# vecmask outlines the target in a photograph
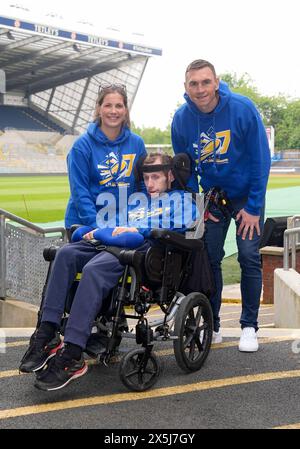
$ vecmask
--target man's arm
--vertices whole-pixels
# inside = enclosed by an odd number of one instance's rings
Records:
[[[271,163],[270,151],[265,128],[257,110],[254,109],[251,120],[245,132],[245,138],[246,140],[245,145],[247,153],[250,155],[250,185],[247,203],[244,208],[247,213],[254,216],[258,216],[264,203]]]
[[[247,203],[244,208],[239,211],[235,219],[240,222],[237,234],[242,236],[243,241],[249,232],[249,238],[251,241],[255,230],[260,236],[260,228],[259,223],[261,210],[264,203],[271,162],[270,151],[264,125],[258,112],[253,105],[252,119],[245,133],[246,145],[247,151],[250,155],[250,186]]]

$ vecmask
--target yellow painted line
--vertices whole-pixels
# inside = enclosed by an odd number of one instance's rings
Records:
[[[231,321],[237,321],[237,318],[232,318],[222,319],[221,317],[221,323],[223,323]]]
[[[289,336],[285,336],[287,337],[258,338],[259,344],[268,344],[276,342],[291,341],[294,339]],[[234,347],[238,345],[239,340],[235,340],[233,341],[220,343],[216,344],[212,344],[211,350],[215,349],[219,349],[231,347]],[[21,373],[17,370],[11,370],[7,371],[0,371],[0,379],[3,378],[12,377],[22,375],[28,375],[24,373]],[[175,350],[171,349],[161,350],[154,350],[155,354],[160,357],[165,356],[173,355]],[[99,363],[96,359],[89,359],[86,361],[89,366],[91,365],[95,365]],[[123,355],[122,352],[120,355],[110,362],[113,363],[118,362]]]
[[[261,328],[273,328],[275,327],[275,323],[267,323],[269,324],[264,324],[258,326]]]
[[[274,427],[273,429],[300,429],[300,423],[294,423],[296,424],[291,424],[287,425],[279,426]]]
[[[56,411],[101,405],[105,405],[130,401],[134,401],[159,398],[175,395],[191,393],[214,389],[259,382],[287,379],[300,377],[300,370],[293,370],[291,371],[271,372],[254,375],[241,376],[200,382],[184,385],[178,385],[171,387],[155,389],[139,393],[130,392],[126,393],[100,396],[50,403],[27,406],[11,409],[0,410],[0,420],[25,416],[52,412]]]
[[[4,378],[13,377],[17,375],[19,375],[19,371],[17,370],[6,370],[8,371],[4,371],[0,372],[0,378]]]
[[[240,309],[239,311],[223,312],[221,314],[221,320],[223,316],[232,315],[239,315],[241,313]],[[269,314],[259,313],[259,317],[263,316],[274,315],[274,312]]]
[[[13,347],[28,346],[29,342],[29,340],[27,341],[23,341],[9,342],[5,344],[0,344],[0,348],[9,348]]]
[[[241,311],[239,310],[240,311],[232,312],[222,312],[221,317],[222,320],[222,316],[231,315],[236,315],[234,314],[239,315],[240,315]]]
[[[222,316],[221,318],[221,322],[235,321],[238,319],[236,318],[232,318],[222,319]],[[259,318],[269,316],[274,316],[274,313],[269,313],[271,314],[259,314]],[[263,326],[258,326],[261,327]]]
[[[288,336],[283,336],[285,337],[279,336],[281,337],[270,337],[272,338],[264,337],[260,338],[258,337],[259,344],[268,344],[278,342],[289,341],[293,341],[294,339],[292,337]],[[213,343],[210,350],[219,349],[233,347],[237,347],[239,342],[239,338],[238,340],[233,340],[229,342],[217,343]],[[172,349],[158,350],[154,350],[155,354],[160,357],[165,356],[173,355],[174,353],[173,347]],[[87,362],[93,362],[90,364],[95,364],[96,360],[90,360]],[[0,372],[0,376],[1,378],[1,374]],[[122,353],[121,356],[122,358]]]

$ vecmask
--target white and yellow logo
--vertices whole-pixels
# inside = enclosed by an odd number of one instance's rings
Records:
[[[206,132],[202,132],[200,136],[200,146],[201,150],[200,157],[200,161],[206,163],[213,162],[214,158],[214,150],[216,155],[216,163],[227,163],[229,159],[222,157],[227,153],[231,139],[231,135],[230,130],[221,131],[216,133],[215,138],[210,137]]]
[[[123,155],[120,162],[118,158],[114,152],[111,152],[102,163],[97,165],[98,170],[99,169],[102,180],[99,183],[100,185],[104,185],[112,181],[118,181],[123,178],[131,176],[133,168],[134,161],[136,154],[129,154]]]

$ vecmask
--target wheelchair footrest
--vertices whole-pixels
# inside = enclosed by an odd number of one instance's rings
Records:
[[[94,358],[97,358],[98,356],[106,351],[107,345],[109,338],[108,336],[103,334],[95,333],[96,334],[92,334],[89,338],[86,346],[85,351],[88,355]]]

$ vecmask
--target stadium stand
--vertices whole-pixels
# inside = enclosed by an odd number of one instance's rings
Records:
[[[300,173],[300,150],[286,150],[288,151],[283,151],[275,153],[275,157],[272,161],[271,172],[276,173]]]
[[[12,5],[1,7],[0,20],[0,63],[2,78],[5,82],[5,89],[1,88],[0,97],[0,173],[45,172],[65,172],[65,156],[75,138],[84,131],[92,118],[100,83],[121,83],[126,85],[128,97],[129,108],[132,106],[149,58],[162,55],[161,49],[146,44],[140,35],[127,36],[108,28],[99,36],[99,28],[91,24],[83,25],[79,22],[69,25],[69,29],[65,28],[67,21],[51,17],[45,12],[43,17],[37,17],[33,11]]]
[[[15,129],[33,131],[44,131],[57,132],[62,134],[65,133],[65,130],[47,118],[32,109],[24,107],[18,107],[14,106],[2,105],[0,108],[0,128],[3,132],[7,129]]]

